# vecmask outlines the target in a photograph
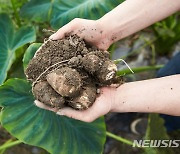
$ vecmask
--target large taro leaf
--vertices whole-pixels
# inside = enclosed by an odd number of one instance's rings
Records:
[[[54,0],[51,17],[51,26],[56,29],[64,25],[73,19],[77,17],[81,18],[92,19],[97,19],[103,16],[103,15],[111,10],[119,4],[125,0],[76,0],[72,1],[66,0]]]
[[[30,45],[27,49],[24,55],[23,59],[23,63],[24,69],[26,68],[29,62],[33,57],[38,48],[40,47],[41,43],[34,43]]]
[[[27,3],[21,8],[20,13],[21,17],[23,17],[29,20],[29,19],[33,21],[41,22],[48,21],[49,17],[49,15],[51,8],[51,4],[52,6],[51,0],[32,0]]]
[[[36,37],[35,30],[33,27],[27,27],[25,26],[20,28],[16,31],[14,26],[11,20],[8,16],[7,14],[0,14],[0,85],[3,83],[6,78],[7,74],[7,73],[15,58],[15,51],[22,46],[30,42],[31,42],[35,41]]]
[[[3,108],[1,112],[0,120],[3,127],[14,136],[25,143],[32,145],[41,147],[51,153],[56,154],[101,154],[105,140],[105,128],[104,119],[100,118],[92,123],[86,123],[62,116],[57,115],[53,112],[41,109],[35,106],[33,102],[34,98],[31,92],[31,85],[27,81],[20,79],[8,79],[0,88],[0,104]]]
[[[101,17],[106,13],[111,10],[119,4],[125,0],[73,0],[75,1],[69,0],[31,0],[21,8],[21,13],[22,17],[27,18],[31,20],[40,22],[41,21],[50,21],[52,27],[56,29],[57,29],[64,25],[73,19],[77,17],[82,18],[93,19],[97,19]]]
[[[92,123],[86,123],[62,116],[57,115],[53,112],[44,110],[39,108],[34,105],[34,98],[31,91],[31,85],[27,81],[19,79],[11,79],[6,82],[0,88],[0,104],[3,108],[0,119],[2,125],[14,136],[25,143],[41,147],[45,149],[49,152],[55,154],[98,154],[102,153],[103,147],[105,140],[105,126],[104,119],[100,118]],[[33,43],[26,51],[23,59],[24,67],[25,69],[29,61],[33,56],[36,51],[40,45],[39,43]]]

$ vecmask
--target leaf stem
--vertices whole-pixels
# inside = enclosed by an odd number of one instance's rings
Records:
[[[106,130],[106,134],[107,136],[112,138],[116,140],[124,143],[129,145],[133,145],[133,142],[129,140],[116,135],[111,133],[107,131]]]
[[[14,141],[13,141],[9,143],[6,143],[1,146],[0,145],[0,150],[1,150],[12,147],[19,144],[24,143],[22,141],[18,140]]]
[[[155,70],[157,70],[163,67],[165,65],[156,65],[152,66],[144,66],[140,67],[130,68],[132,69],[134,73],[138,73],[146,71]],[[132,72],[128,69],[125,69],[117,71],[117,75],[119,76],[124,74],[128,75],[126,74],[131,74]]]
[[[18,26],[21,26],[21,23],[18,12],[17,11],[16,4],[15,6],[15,1],[13,0],[11,0],[11,3],[14,13],[17,23]]]
[[[10,139],[6,141],[3,145],[7,144],[13,141],[11,140],[13,139]],[[5,150],[6,151],[5,147],[4,149],[0,150],[0,154],[4,154]],[[1,146],[0,145],[0,147],[1,147]]]

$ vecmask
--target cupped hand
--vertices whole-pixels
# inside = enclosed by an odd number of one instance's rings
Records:
[[[92,20],[82,19],[76,18],[58,30],[57,32],[50,36],[50,39],[55,40],[61,39],[70,34],[76,34],[80,37],[82,38],[88,43],[98,48],[103,50],[107,50],[112,43],[110,38],[109,40],[109,38],[108,33],[102,25],[100,21],[98,20]],[[88,109],[86,110],[80,111],[73,109],[70,107],[66,107],[59,110],[55,108],[51,108],[42,103],[37,100],[34,101],[35,105],[41,108],[52,111],[59,115],[63,115],[72,118],[86,122],[91,122],[98,118],[99,117],[106,114],[112,110],[114,106],[116,88],[110,87],[103,87],[105,88],[101,88],[100,93],[93,105]]]
[[[89,109],[80,111],[78,110],[73,109],[69,107],[65,107],[59,110],[55,109],[56,108],[51,108],[36,100],[34,101],[35,105],[41,108],[55,112],[56,112],[56,114],[65,116],[79,120],[86,122],[91,122],[103,115],[104,115],[113,110],[115,105],[114,105],[116,101],[116,88],[112,87],[105,87],[100,89],[100,94],[96,99],[96,100],[92,106]]]
[[[50,39],[55,40],[64,38],[67,35],[72,34],[76,34],[80,37],[84,39],[84,40],[92,45],[96,46],[98,48],[103,50],[107,50],[112,43],[110,38],[109,40],[109,35],[107,34],[107,30],[105,30],[105,29],[99,20],[91,20],[76,18],[58,30],[57,32],[50,36]]]

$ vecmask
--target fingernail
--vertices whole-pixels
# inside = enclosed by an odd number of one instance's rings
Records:
[[[39,107],[40,106],[43,104],[39,101],[37,100],[34,100],[34,104]]]
[[[63,116],[66,115],[62,112],[64,111],[58,111],[56,114]]]
[[[55,34],[52,34],[49,38],[49,39],[54,40],[55,40]]]

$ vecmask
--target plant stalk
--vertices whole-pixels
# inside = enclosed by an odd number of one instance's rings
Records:
[[[14,141],[13,141],[9,143],[5,143],[4,145],[0,146],[0,150],[6,149],[14,146],[22,143],[22,141],[18,140]]]
[[[116,140],[124,143],[129,145],[133,145],[133,142],[129,140],[116,135],[111,133],[107,131],[106,130],[106,134],[107,136],[112,138]]]
[[[165,65],[155,65],[153,66],[145,66],[133,68],[130,69],[132,69],[134,73],[138,73],[152,70],[157,70],[163,67]],[[117,74],[118,76],[123,75],[132,74],[132,72],[128,69],[125,69],[117,71]]]

